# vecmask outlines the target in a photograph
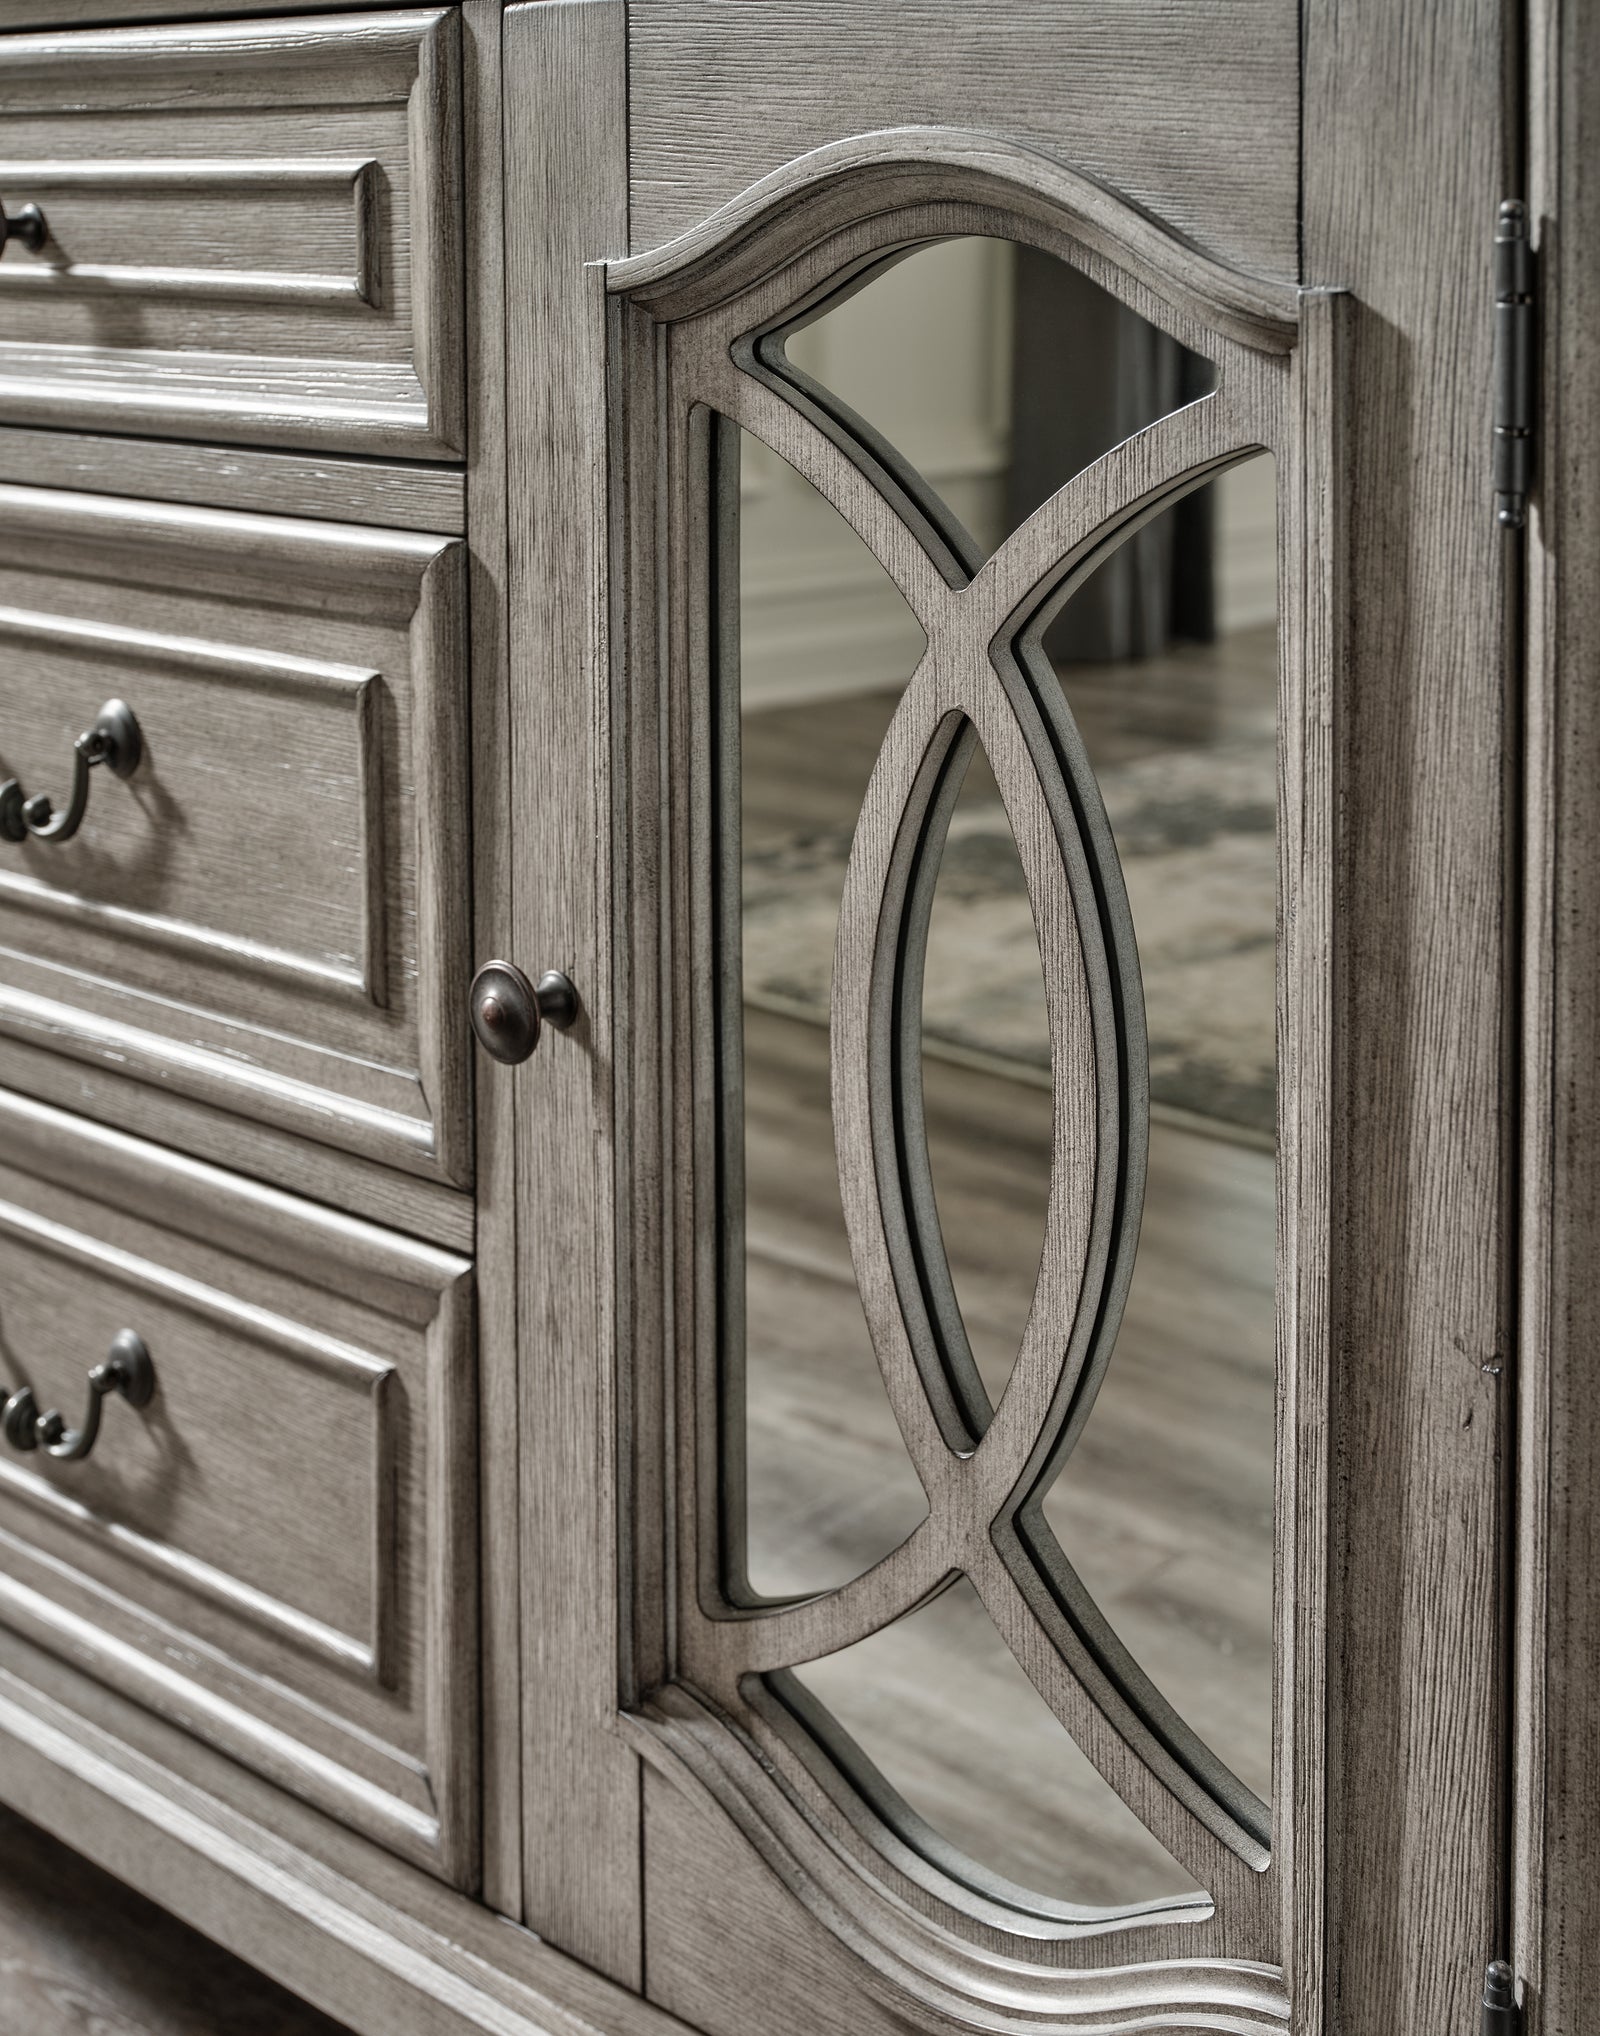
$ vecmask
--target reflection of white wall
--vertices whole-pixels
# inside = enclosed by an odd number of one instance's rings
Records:
[[[1274,621],[1277,610],[1275,467],[1271,457],[1261,456],[1227,472],[1214,484],[1216,504],[1217,625],[1219,636]]]
[[[920,250],[790,342],[789,357],[859,411],[913,463],[988,550],[1003,535],[1003,481],[1010,454],[1011,247],[998,241],[958,240]],[[747,702],[776,703],[902,685],[923,649],[920,629],[872,557],[837,514],[784,463],[746,434],[742,457],[741,517],[743,693]],[[1218,613],[1222,632],[1272,620],[1276,594],[1272,463],[1261,458],[1218,481]]]

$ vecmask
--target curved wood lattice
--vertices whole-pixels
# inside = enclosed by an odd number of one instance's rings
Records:
[[[1273,1811],[1216,1759],[1122,1646],[1043,1522],[1041,1498],[1084,1431],[1111,1353],[1133,1268],[1143,1190],[1149,1094],[1138,956],[1119,864],[1094,774],[1040,637],[1057,609],[1134,530],[1230,466],[1263,450],[1289,455],[1291,364],[1281,323],[1241,340],[1237,301],[1202,323],[1205,277],[1188,264],[1166,300],[1148,231],[1118,269],[1115,223],[1102,209],[1080,242],[1060,207],[998,212],[991,164],[975,185],[863,217],[837,216],[842,185],[821,178],[812,210],[795,197],[725,223],[737,288],[719,271],[711,229],[670,260],[621,265],[613,283],[634,289],[630,386],[634,460],[645,438],[656,505],[633,510],[674,535],[665,654],[669,756],[698,779],[678,837],[676,1008],[692,1101],[679,1120],[695,1156],[693,1195],[677,1233],[679,1347],[699,1352],[678,1378],[679,1592],[671,1641],[639,1709],[644,1750],[708,1793],[829,1928],[900,1985],[1002,2002],[1016,2027],[1114,2007],[1105,1968],[1134,1973],[1118,1996],[1127,2015],[1201,2005],[1219,2029],[1281,2027],[1284,2009]],[[728,699],[716,705],[718,544],[715,499],[733,480],[721,417],[786,459],[852,526],[905,598],[928,640],[886,733],[854,836],[837,930],[831,1050],[836,1151],[853,1264],[882,1376],[929,1513],[899,1547],[848,1584],[802,1601],[751,1602],[729,1561],[739,1503],[725,1439],[740,1410],[723,1398],[718,1238],[730,1216],[707,1194],[728,1142],[699,1121],[737,1086],[727,954],[708,950],[737,908],[737,875],[715,870],[717,758],[731,740]],[[935,493],[870,426],[787,361],[785,337],[909,245],[967,231],[1027,239],[1065,257],[1217,365],[1215,392],[1149,426],[1068,481],[987,560]],[[874,1634],[963,1575],[971,1579],[998,1631],[1066,1730],[1205,1894],[1108,1912],[1007,1895],[907,1839],[857,1756],[787,1671]],[[985,1392],[956,1302],[933,1195],[921,1101],[920,1012],[929,917],[946,830],[977,746],[990,761],[1020,856],[1044,965],[1053,1068],[1055,1152],[1040,1272],[1019,1354],[998,1405]]]

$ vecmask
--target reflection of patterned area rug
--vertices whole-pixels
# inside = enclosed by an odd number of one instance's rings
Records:
[[[1141,952],[1154,1102],[1270,1137],[1274,1125],[1274,957],[1275,939],[1274,760],[1269,740],[1163,752],[1104,768],[1099,778],[1121,854]],[[964,798],[958,806],[944,858],[930,937],[925,1020],[929,1040],[1037,1075],[1049,1062],[1037,946],[1020,866],[1003,811],[995,801]],[[746,850],[744,981],[753,1002],[827,1019],[834,933],[849,841],[844,834],[818,831]]]

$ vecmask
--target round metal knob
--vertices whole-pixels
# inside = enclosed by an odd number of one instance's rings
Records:
[[[470,989],[469,1010],[472,1027],[480,1045],[495,1059],[511,1065],[527,1060],[537,1048],[545,1025],[564,1032],[576,1021],[580,1001],[571,980],[558,971],[546,972],[534,985],[516,965],[497,959],[486,964],[476,973]]]
[[[48,230],[44,214],[37,204],[28,202],[8,214],[0,204],[0,255],[11,241],[15,240],[31,252],[37,252],[48,238]]]

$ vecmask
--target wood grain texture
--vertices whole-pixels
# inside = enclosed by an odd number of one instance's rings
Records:
[[[619,2036],[686,2036],[686,2028],[462,1895],[353,1839],[329,1847],[301,1828],[313,1813],[283,1816],[270,1797],[257,1799],[253,1812],[233,1807],[212,1787],[231,1767],[202,1748],[174,1761],[139,1749],[145,1739],[171,1753],[172,1730],[85,1685],[85,1705],[72,1700],[81,1679],[0,1634],[0,1797],[128,1884],[158,1887],[165,1907],[363,2036]],[[113,1730],[91,1720],[97,1702],[121,1720]],[[207,1774],[205,1783],[188,1778],[190,1766]]]
[[[1282,351],[1293,345],[1299,310],[1293,285],[1269,282],[1203,254],[1157,220],[1043,152],[959,128],[907,127],[824,145],[774,171],[672,241],[610,266],[608,284],[660,316],[676,316],[691,302],[722,301],[772,269],[771,244],[783,237],[788,212],[803,209],[813,234],[826,216],[825,194],[837,186],[841,219],[858,220],[873,213],[952,199],[996,207],[1030,223],[1048,239],[1068,227],[1079,246],[1121,266],[1191,316],[1242,341]]]
[[[452,10],[416,10],[263,24],[82,31],[75,35],[8,36],[0,46],[0,189],[9,205],[31,197],[44,207],[50,240],[0,268],[0,414],[14,422],[289,444],[437,458],[460,455],[462,402],[458,15]]]
[[[1143,1161],[1116,1148],[1143,1110],[1141,1042],[1126,1036],[1133,996],[1108,987],[1112,949],[1125,982],[1131,969],[1099,802],[1029,675],[1043,621],[1130,530],[1231,462],[1268,445],[1284,464],[1288,576],[1300,587],[1303,467],[1326,473],[1327,398],[1302,403],[1279,350],[1252,349],[1196,323],[1194,304],[1060,213],[1049,222],[960,190],[886,209],[844,180],[774,193],[769,218],[739,219],[729,281],[697,238],[680,246],[681,275],[657,262],[612,266],[665,321],[655,333],[629,301],[620,441],[626,446],[632,805],[624,830],[629,888],[652,899],[626,922],[633,982],[668,981],[667,1018],[638,1049],[634,1162],[651,1144],[641,1128],[664,1072],[666,1144],[650,1175],[667,1224],[651,1241],[639,1193],[632,1328],[640,1450],[667,1449],[665,1520],[638,1527],[646,1563],[677,1546],[676,1616],[637,1652],[673,1680],[643,1697],[636,1742],[736,1825],[790,1895],[848,1944],[827,1982],[839,2006],[876,1989],[931,2023],[980,2011],[995,2028],[1226,2013],[1225,2027],[1267,2028],[1290,2012],[1275,1966],[1285,1959],[1315,1992],[1320,1954],[1320,1675],[1301,1655],[1321,1624],[1321,1324],[1284,1343],[1282,1717],[1308,1717],[1304,1761],[1283,1757],[1278,1823],[1195,1745],[1059,1574],[1020,1554],[1022,1502],[1091,1402],[1126,1266],[1128,1225],[1113,1206]],[[738,1510],[737,1471],[721,1441],[741,1403],[725,1386],[726,1263],[737,1254],[739,1048],[715,987],[738,978],[722,807],[735,797],[726,710],[728,562],[713,505],[728,498],[718,441],[699,405],[732,419],[788,461],[849,523],[916,613],[929,647],[896,712],[855,833],[835,955],[833,1116],[857,1282],[896,1417],[930,1503],[925,1523],[873,1569],[837,1591],[770,1606],[741,1596],[726,1521]],[[938,780],[961,724],[975,728],[1004,795],[1040,930],[1056,1051],[1060,1148],[1074,1158],[1053,1189],[1045,1271],[1010,1390],[975,1444],[921,1356],[896,1183],[914,1171],[902,1153],[885,1030],[918,996],[897,986],[928,898],[917,857],[942,826]],[[1039,238],[1218,364],[1219,392],[1139,433],[1065,485],[985,564],[895,454],[784,364],[780,339],[790,319],[909,242],[960,231]],[[1022,1666],[1095,1765],[1211,1897],[1159,1917],[1012,1910],[905,1847],[753,1680],[849,1645],[929,1594],[962,1569]],[[1284,1282],[1301,1310],[1324,1304],[1327,1214],[1315,1126],[1327,1123],[1326,1071],[1301,1052],[1287,1113],[1307,1119],[1305,1170],[1286,1184]],[[1328,883],[1333,763],[1325,740],[1296,751],[1282,797],[1294,803],[1287,910],[1306,876]],[[1329,956],[1313,910],[1309,937],[1288,948],[1285,1009],[1291,1037],[1326,1042]],[[670,1952],[652,1935],[651,1976],[717,1963],[722,1886],[696,1929],[677,1904]],[[651,1811],[647,1879],[656,1887],[704,1878],[693,1844]],[[1300,741],[1308,687],[1325,732],[1327,667],[1307,675],[1302,650],[1286,684],[1286,720]],[[650,796],[652,702],[668,723],[664,783]]]
[[[7,563],[0,571],[0,637],[8,646],[0,753],[9,776],[61,800],[73,738],[107,696],[127,698],[140,720],[146,757],[125,784],[98,772],[83,830],[69,843],[11,843],[0,863],[0,914],[7,948],[0,979],[0,1032],[176,1093],[458,1185],[471,1178],[466,1044],[457,1001],[467,935],[465,702],[459,680],[465,626],[465,547],[447,539],[0,485]]]
[[[172,18],[171,0],[0,0],[0,30],[7,32],[47,28],[77,29],[132,22],[163,22]],[[282,14],[283,8],[280,0],[184,0],[183,18],[199,20],[220,16],[245,18]],[[391,0],[363,0],[375,11],[390,11]],[[339,12],[352,11],[344,6],[336,7]]]
[[[462,1260],[68,1118],[43,1105],[1,1096],[0,1251],[6,1391],[24,1383],[74,1418],[86,1371],[123,1326],[143,1335],[156,1366],[157,1396],[145,1414],[117,1406],[90,1461],[67,1465],[8,1455],[0,1468],[3,1618],[250,1765],[456,1881],[476,1879],[477,1705],[470,1267]]]
[[[463,12],[467,339],[469,366],[466,497],[469,522],[470,679],[472,699],[473,941],[477,960],[514,951],[513,813],[507,612],[508,589],[505,364],[508,339],[505,295],[500,0],[467,0]],[[523,1849],[520,1491],[516,1162],[513,1102],[505,1072],[484,1057],[476,1066],[476,1191],[484,1701],[484,1900],[504,1914],[521,1918]]]
[[[1540,472],[1527,546],[1528,648],[1525,705],[1522,1298],[1518,1363],[1517,1643],[1512,1946],[1530,2036],[1575,2036],[1591,2024],[1600,1990],[1600,1715],[1593,1666],[1600,1643],[1600,1408],[1594,1359],[1600,1312],[1594,1273],[1600,1232],[1600,1040],[1600,922],[1595,875],[1600,842],[1592,763],[1600,731],[1600,239],[1600,18],[1568,0],[1553,0],[1532,10],[1529,203],[1538,246],[1543,343]]]
[[[1002,32],[987,13],[941,0],[877,9],[780,0],[761,8],[759,34],[741,0],[642,0],[629,12],[630,242],[636,253],[678,236],[785,162],[843,137],[906,125],[959,125],[1043,150],[1142,207],[1208,254],[1258,274],[1293,280],[1297,262],[1298,31],[1295,10],[1283,0],[1233,0],[1198,11],[1179,5],[1097,5],[1094,0],[1027,0],[1007,8]]]
[[[48,1046],[0,1037],[0,1087],[22,1092],[97,1122],[147,1138],[309,1199],[471,1255],[477,1218],[472,1195],[262,1124],[247,1121],[224,1108],[188,1100],[167,1088],[130,1081],[114,1070],[61,1055]]]
[[[1491,376],[1488,244],[1501,191],[1503,9],[1493,0],[1398,8],[1389,0],[1315,0],[1306,13],[1305,255],[1309,282],[1348,287],[1350,372],[1339,482],[1350,550],[1334,616],[1341,855],[1335,894],[1335,1238],[1330,1463],[1336,1497],[1329,1628],[1329,2022],[1351,2034],[1474,2026],[1485,1963],[1495,1953],[1501,1883],[1503,1702],[1499,1624],[1500,1473],[1507,1324],[1508,915],[1504,881],[1507,720],[1499,543],[1488,469]]]
[[[0,481],[385,527],[457,535],[465,528],[464,480],[462,474],[448,467],[328,456],[320,458],[243,448],[170,443],[48,429],[5,426],[0,427]]]
[[[101,2036],[214,2036],[224,2026],[235,2036],[344,2036],[336,2024],[72,1852],[45,1831],[7,1811],[0,1811],[0,2036],[79,2036],[90,2026]]]
[[[640,1984],[637,1763],[611,1730],[621,1672],[617,1606],[616,1281],[611,1142],[615,990],[608,930],[611,743],[606,603],[607,430],[604,260],[621,253],[626,230],[623,9],[619,0],[555,0],[506,11],[506,302],[515,321],[506,388],[510,555],[517,563],[509,610],[511,768],[518,791],[513,956],[534,973],[557,966],[572,978],[583,1004],[578,1023],[519,1069],[495,1069],[485,1092],[516,1099],[523,1641],[525,1690],[525,1918],[544,1936],[616,1981]]]

